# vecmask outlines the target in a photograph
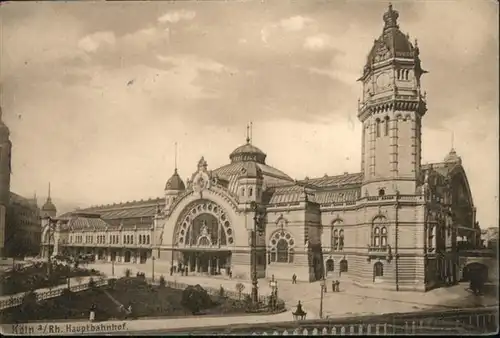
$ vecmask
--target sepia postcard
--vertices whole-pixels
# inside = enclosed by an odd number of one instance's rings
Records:
[[[499,13],[497,0],[411,1],[349,0],[302,0],[194,1],[7,1],[0,3],[0,333],[13,336],[117,335],[496,335],[499,327],[498,223]]]

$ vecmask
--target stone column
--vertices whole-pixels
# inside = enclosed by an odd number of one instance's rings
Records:
[[[212,275],[212,260],[213,258],[210,254],[208,257],[208,274],[211,275]]]
[[[191,263],[191,257],[192,253],[190,252],[188,252],[187,255],[187,259],[188,271],[191,272],[192,272]]]
[[[195,261],[195,272],[198,273],[199,271],[199,257],[196,253],[195,256],[196,254]]]
[[[220,274],[220,259],[219,255],[217,255],[216,260],[216,273],[219,274]]]

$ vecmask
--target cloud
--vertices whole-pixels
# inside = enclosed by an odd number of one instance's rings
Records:
[[[268,43],[268,39],[272,32],[277,30],[281,30],[287,32],[299,32],[303,30],[310,24],[314,23],[315,21],[308,17],[297,15],[298,16],[293,16],[264,26],[260,31],[261,41],[266,44]]]
[[[288,31],[292,32],[296,31],[300,31],[305,28],[307,24],[314,22],[315,21],[310,18],[306,17],[298,15],[299,16],[294,16],[286,19],[282,19],[279,23],[279,26],[285,30]]]
[[[208,59],[199,57],[195,55],[186,55],[166,56],[158,55],[157,57],[160,62],[169,63],[177,67],[187,68],[201,70],[214,72],[218,73],[224,71],[230,71],[229,68],[215,61]],[[231,70],[231,71],[235,72],[235,70]]]
[[[304,48],[310,50],[315,51],[333,48],[333,46],[332,37],[326,34],[318,34],[316,35],[307,37],[304,42]]]
[[[194,11],[181,10],[177,11],[169,11],[157,19],[161,23],[176,23],[183,20],[191,20],[195,18],[196,14]]]
[[[106,44],[111,46],[115,44],[116,40],[115,36],[113,32],[98,32],[88,35],[81,39],[78,43],[78,47],[82,49],[87,52],[92,53],[96,51],[99,47]]]

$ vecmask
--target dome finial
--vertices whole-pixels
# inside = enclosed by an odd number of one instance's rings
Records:
[[[399,16],[399,13],[395,10],[393,10],[392,3],[389,3],[388,10],[383,16],[383,19],[385,23],[384,30],[392,28],[400,28],[397,24],[397,20]]]
[[[177,172],[177,143],[176,141],[174,145],[175,149],[175,155],[174,162],[175,168],[174,166],[174,171]]]
[[[251,125],[247,124],[247,132],[246,141],[248,145],[250,142],[250,126]]]

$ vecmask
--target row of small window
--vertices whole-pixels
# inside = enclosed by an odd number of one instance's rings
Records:
[[[397,69],[396,72],[396,76],[398,80],[407,80],[411,79],[411,74],[409,69]]]
[[[241,196],[247,196],[245,195],[246,191],[248,192],[248,196],[251,197],[253,196],[253,188],[251,187],[248,188],[248,190],[245,190],[244,186],[242,189],[241,187]],[[260,194],[260,188],[257,188],[256,192],[256,196],[259,196]]]
[[[377,226],[373,228],[372,237],[372,246],[377,247],[383,247],[387,246],[388,242],[387,228],[384,226],[381,227]],[[335,229],[332,234],[332,250],[336,251],[340,251],[344,249],[344,229]]]
[[[150,244],[150,235],[138,235],[139,244]],[[134,244],[134,235],[123,235],[123,244]],[[96,238],[96,244],[106,244],[106,235],[98,235]],[[73,238],[73,236],[70,236],[70,243],[73,243],[73,239],[75,239],[75,243],[83,243],[83,236],[78,235]],[[110,235],[110,244],[119,244],[119,235]],[[85,243],[93,243],[93,236],[85,236]]]
[[[376,137],[380,137],[381,135],[381,126],[383,123],[384,135],[384,136],[388,136],[389,134],[389,124],[390,120],[388,116],[387,116],[382,120],[381,120],[377,118],[375,121],[376,133]]]

